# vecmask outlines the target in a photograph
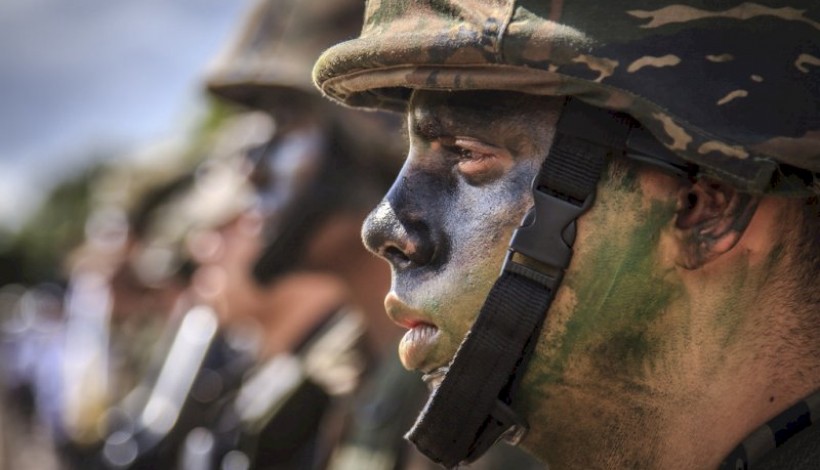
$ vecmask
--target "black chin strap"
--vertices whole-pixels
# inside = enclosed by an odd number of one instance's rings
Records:
[[[614,152],[624,153],[635,123],[627,117],[589,106],[569,98],[559,121],[554,142],[533,184],[534,204],[511,239],[508,257],[472,328],[458,349],[441,384],[433,391],[417,421],[406,437],[431,459],[449,468],[474,461],[502,437],[516,444],[524,436],[527,426],[513,408],[513,400],[539,337],[545,317],[571,258],[577,220],[593,203],[596,187],[607,158]]]

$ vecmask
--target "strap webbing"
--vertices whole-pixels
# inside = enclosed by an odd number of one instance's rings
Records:
[[[407,437],[428,457],[448,467],[453,467],[474,453],[474,444],[485,428],[492,427],[490,442],[481,443],[489,447],[511,424],[489,419],[501,391],[511,380],[511,374],[500,374],[499,371],[513,371],[518,367],[525,347],[533,333],[533,326],[541,324],[553,296],[550,290],[520,275],[506,272],[495,283],[471,331],[459,349],[447,375],[439,388],[433,392],[420,417]],[[459,380],[447,380],[456,376]]]
[[[430,459],[449,468],[475,460],[511,428],[526,427],[510,406],[540,334],[544,319],[571,255],[575,221],[590,205],[607,156],[612,148],[561,133],[561,121],[572,114],[568,103],[561,118],[553,145],[533,184],[536,207],[527,216],[511,242],[511,253],[521,252],[516,243],[529,245],[529,240],[516,240],[519,231],[534,228],[541,239],[556,240],[561,246],[549,247],[550,254],[543,258],[531,255],[532,249],[523,252],[556,272],[547,274],[509,260],[492,288],[473,326],[456,353],[441,384],[431,395],[425,407],[407,437]],[[543,216],[552,212],[536,206],[545,201],[557,200],[568,217]],[[561,259],[560,265],[544,260]]]

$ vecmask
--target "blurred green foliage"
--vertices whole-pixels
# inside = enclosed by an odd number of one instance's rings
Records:
[[[63,281],[62,262],[66,255],[83,241],[85,222],[90,211],[91,192],[93,183],[104,170],[103,165],[95,164],[64,181],[53,189],[45,201],[39,208],[26,222],[20,231],[14,234],[8,233],[0,237],[4,241],[0,243],[0,285],[13,282],[27,284],[48,281]]]

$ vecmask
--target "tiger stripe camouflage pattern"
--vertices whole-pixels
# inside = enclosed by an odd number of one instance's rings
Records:
[[[693,0],[685,4],[650,0],[604,2],[597,0],[368,0],[362,36],[327,50],[314,67],[314,81],[326,96],[352,107],[404,110],[412,89],[468,90],[473,89],[496,89],[557,96],[572,95],[596,106],[629,113],[651,131],[666,147],[699,166],[704,173],[728,181],[744,191],[799,196],[820,194],[820,6],[815,0],[743,2]]]

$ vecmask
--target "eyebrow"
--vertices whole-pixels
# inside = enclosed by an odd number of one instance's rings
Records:
[[[412,122],[414,135],[415,134],[430,140],[435,139],[445,134],[444,127],[434,113],[428,112],[417,118],[414,114]]]

